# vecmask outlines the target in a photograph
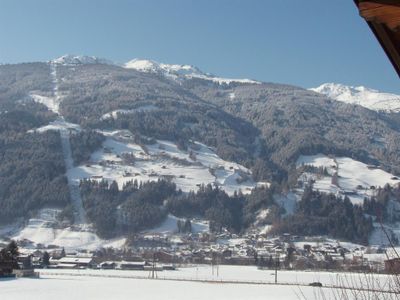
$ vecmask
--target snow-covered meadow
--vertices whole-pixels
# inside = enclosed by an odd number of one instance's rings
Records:
[[[134,297],[140,299],[219,299],[291,299],[321,299],[321,291],[329,299],[335,299],[335,290],[328,288],[318,288],[307,286],[312,282],[321,282],[325,287],[353,285],[360,287],[360,281],[366,282],[370,280],[363,275],[355,274],[320,272],[308,272],[278,271],[278,285],[273,284],[275,278],[273,270],[259,270],[255,267],[237,266],[225,266],[213,267],[206,265],[183,267],[175,271],[164,271],[156,273],[159,280],[148,279],[149,271],[88,270],[38,270],[40,274],[40,279],[28,279],[6,280],[0,281],[0,293],[1,299],[37,299],[44,300],[57,298],[61,300],[74,298],[79,299],[126,299]],[[386,283],[389,278],[383,275],[374,275],[373,279],[377,288]]]
[[[331,193],[338,195],[347,195],[353,204],[362,204],[365,197],[371,197],[374,193],[375,189],[379,187],[383,187],[387,184],[394,185],[400,183],[400,180],[395,176],[374,166],[370,166],[359,161],[346,157],[338,157],[334,158],[321,154],[305,156],[301,155],[297,161],[297,166],[308,165],[316,167],[322,167],[327,168],[328,176],[312,174],[307,172],[300,177],[306,182],[311,179],[315,181],[313,185],[314,189],[319,190],[322,192]],[[336,172],[337,176],[337,184],[333,183],[332,178]]]
[[[266,297],[273,299],[292,300],[299,299],[300,290],[298,287],[254,285],[220,284],[193,282],[169,281],[142,279],[104,278],[93,277],[51,276],[44,276],[39,279],[31,279],[25,278],[14,280],[0,281],[0,298],[6,300],[10,299],[17,300],[27,299],[34,300],[52,300],[56,299],[61,300],[79,299],[92,300],[107,300],[111,299],[116,300],[136,299],[147,300],[163,300],[167,299],[182,300],[206,300],[216,299],[221,300],[266,299]],[[303,292],[312,297],[316,288],[308,287],[304,287]]]
[[[57,225],[57,221],[56,217],[60,210],[54,209],[41,209],[36,218],[31,218],[25,226],[19,226],[18,224],[14,224],[14,226],[7,226],[7,231],[3,230],[2,234],[6,235],[17,241],[27,240],[32,241],[35,245],[41,244],[45,246],[52,245],[57,245],[63,247],[67,250],[85,249],[90,250],[95,250],[103,247],[107,248],[108,247],[120,248],[126,243],[126,238],[118,238],[110,240],[105,240],[98,237],[88,225],[84,226],[76,226],[61,228]]]
[[[147,145],[145,149],[132,141],[132,133],[125,131],[101,132],[107,137],[101,149],[93,153],[89,162],[69,170],[67,174],[70,181],[78,184],[83,179],[106,180],[110,182],[116,181],[120,189],[128,181],[136,180],[140,182],[153,181],[163,178],[170,178],[183,192],[196,191],[203,184],[212,184],[221,188],[231,195],[236,191],[240,190],[244,193],[248,193],[258,184],[252,180],[250,170],[236,163],[226,161],[220,158],[215,152],[205,145],[195,141],[192,147],[187,150],[180,150],[174,142],[158,140],[153,145]],[[134,163],[125,163],[122,157],[127,154],[135,156]]]

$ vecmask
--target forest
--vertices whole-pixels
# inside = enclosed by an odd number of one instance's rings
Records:
[[[0,223],[9,223],[21,217],[26,218],[33,215],[36,210],[44,206],[63,207],[69,202],[69,195],[65,173],[65,168],[60,139],[58,132],[49,131],[44,133],[27,132],[32,128],[45,124],[51,120],[51,115],[40,105],[30,103],[0,115],[0,124]]]
[[[236,193],[232,196],[227,195],[222,189],[208,185],[202,185],[197,192],[186,194],[176,190],[175,184],[164,180],[159,180],[155,182],[138,183],[135,181],[126,183],[121,191],[115,182],[110,184],[104,181],[83,180],[81,183],[81,192],[88,217],[95,225],[100,235],[107,237],[115,235],[118,231],[136,232],[157,226],[164,220],[168,213],[184,218],[200,217],[210,221],[210,231],[215,232],[220,232],[225,228],[233,232],[239,233],[253,225],[255,214],[261,209],[275,207],[276,214],[271,219],[278,218],[280,211],[273,199],[274,190],[267,188],[257,188],[249,195],[244,195],[240,193]]]
[[[347,197],[339,198],[331,194],[325,194],[307,187],[293,215],[284,216],[284,211],[274,200],[273,195],[279,191],[279,186],[273,186],[254,189],[251,194],[245,195],[239,193],[229,196],[222,190],[211,185],[202,185],[197,192],[192,192],[185,194],[175,190],[175,184],[162,180],[140,184],[136,182],[128,182],[120,192],[115,182],[111,183],[86,180],[81,183],[81,189],[87,214],[94,223],[100,235],[109,237],[121,232],[136,232],[154,227],[163,222],[168,213],[185,219],[200,218],[208,220],[211,232],[219,233],[226,229],[233,233],[241,233],[254,226],[258,213],[267,208],[270,214],[264,224],[274,224],[272,234],[281,234],[289,232],[296,235],[307,236],[323,235],[368,245],[368,238],[373,228],[372,223],[372,218],[365,215],[366,211],[362,206],[353,205]]]
[[[99,133],[93,130],[84,130],[82,131],[71,135],[70,140],[71,147],[72,151],[72,157],[75,165],[78,165],[82,163],[87,162],[90,158],[91,154],[96,150],[100,148],[102,144],[105,139],[105,137]]]
[[[110,237],[114,236],[118,233],[129,231],[137,232],[140,230],[153,227],[161,223],[166,218],[166,211],[163,207],[163,201],[168,197],[177,193],[175,184],[165,181],[139,183],[136,181],[132,181],[125,184],[120,191],[116,182],[109,183],[104,181],[83,180],[80,185],[81,193],[84,207],[88,218],[94,224],[98,234],[103,237]],[[119,212],[123,212],[122,216]]]
[[[275,224],[273,231],[275,233],[288,233],[305,236],[325,235],[358,243],[364,244],[368,244],[368,238],[373,229],[372,218],[365,216],[363,208],[357,205],[353,205],[347,197],[341,198],[331,194],[327,194],[313,190],[311,186],[307,186],[305,189],[301,199],[297,204],[297,208],[294,214],[289,216],[285,217]]]

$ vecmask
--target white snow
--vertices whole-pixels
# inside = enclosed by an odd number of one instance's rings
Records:
[[[396,112],[400,112],[400,96],[395,94],[381,92],[377,90],[372,89],[362,86],[354,87],[356,86],[348,86],[340,84],[332,83],[326,83],[316,88],[311,88],[310,90],[323,94],[335,100],[347,103],[352,104],[360,105],[372,110],[379,111]]]
[[[148,230],[146,230],[146,232],[157,233],[166,234],[170,234],[177,233],[178,231],[177,222],[178,220],[185,221],[185,219],[179,218],[174,216],[170,214],[171,215],[168,215],[166,220],[159,226],[155,228]],[[208,232],[209,228],[208,221],[192,220],[191,219],[192,232],[195,233],[204,232]]]
[[[301,198],[299,195],[293,192],[290,192],[286,194],[278,194],[274,195],[274,198],[275,202],[285,209],[285,211],[284,216],[293,214],[296,208],[297,201],[298,202]]]
[[[93,153],[88,163],[70,169],[67,173],[68,178],[76,185],[83,179],[89,178],[98,180],[117,181],[120,190],[126,182],[136,179],[138,182],[155,181],[161,178],[169,178],[184,192],[194,191],[198,190],[201,184],[212,184],[217,185],[231,195],[236,191],[240,190],[244,193],[249,193],[257,185],[251,178],[251,172],[246,168],[236,163],[225,161],[205,145],[194,141],[196,150],[190,148],[188,151],[180,150],[173,142],[158,140],[154,145],[147,145],[148,155],[142,147],[136,144],[129,137],[133,135],[125,130],[112,132],[106,131],[101,132],[107,137],[103,144],[103,148]],[[133,154],[136,159],[133,165],[123,161],[122,156],[127,153]],[[243,176],[249,177],[239,184],[237,180]],[[190,157],[190,150],[195,156]],[[214,169],[214,176],[209,170]]]
[[[51,74],[53,85],[53,96],[49,97],[33,93],[30,94],[30,98],[34,101],[38,103],[40,103],[44,105],[51,111],[57,114],[58,116],[59,112],[59,107],[61,100],[61,96],[58,90],[58,82],[56,64],[52,63],[50,65],[51,71],[50,76]]]
[[[2,299],[26,299],[26,295],[29,295],[29,299],[46,300],[94,299],[98,300],[107,299],[117,300],[134,298],[146,300],[169,299],[179,300],[183,299],[204,300],[267,299],[280,299],[284,300],[307,299],[335,299],[337,295],[331,288],[314,288],[306,285],[312,282],[320,282],[325,286],[337,285],[376,288],[383,287],[388,288],[386,284],[391,278],[386,275],[373,275],[327,272],[312,272],[278,271],[278,283],[284,283],[290,285],[274,285],[274,270],[259,270],[255,267],[239,266],[222,266],[214,267],[203,265],[188,267],[183,267],[175,271],[167,271],[157,272],[157,280],[148,279],[150,272],[142,271],[95,270],[60,270],[40,269],[40,279],[32,279],[24,278],[13,280],[0,280]],[[356,295],[349,291],[349,299],[357,299]],[[235,281],[249,282],[245,284],[234,283]],[[178,281],[173,279],[195,280],[193,281]],[[231,281],[232,283],[221,283],[221,281]],[[203,283],[199,280],[208,280]],[[324,296],[320,296],[322,291]]]
[[[144,112],[153,111],[158,109],[158,107],[154,105],[144,105],[146,106],[141,106],[135,109],[118,109],[108,113],[105,114],[100,118],[103,119],[101,120],[113,118],[111,119],[117,119],[119,114],[131,114],[139,112]]]
[[[95,233],[88,229],[82,229],[82,227],[71,227],[59,229],[53,228],[56,223],[56,217],[60,210],[54,209],[41,209],[39,213],[38,217],[30,219],[25,227],[19,228],[11,237],[12,239],[19,240],[27,239],[37,244],[42,244],[46,246],[51,245],[56,245],[60,247],[64,247],[67,250],[85,249],[90,250],[95,250],[101,248],[105,248],[109,247],[120,248],[125,244],[126,240],[125,238],[118,238],[110,240],[104,240],[99,238]]]
[[[240,83],[245,84],[260,84],[260,82],[248,79],[231,79],[218,77],[207,73],[203,72],[196,67],[189,65],[167,64],[163,63],[159,63],[155,61],[151,60],[139,59],[134,59],[124,64],[124,67],[130,69],[134,69],[141,72],[152,73],[160,74],[166,77],[174,80],[179,81],[187,79],[197,78],[214,82],[220,84]]]
[[[399,183],[395,176],[387,172],[376,167],[369,166],[363,163],[347,157],[341,157],[333,158],[321,154],[306,156],[301,155],[296,163],[299,168],[302,164],[307,165],[312,165],[316,167],[326,167],[328,172],[329,176],[318,175],[309,173],[303,173],[300,178],[305,182],[309,179],[315,179],[314,188],[327,193],[333,193],[337,195],[347,195],[354,204],[362,204],[365,197],[371,197],[374,192],[374,188],[383,187],[387,184],[394,185]],[[332,176],[336,171],[338,174],[338,185],[334,185],[332,182]]]
[[[65,121],[65,119],[59,116],[56,120],[51,122],[47,125],[34,129],[27,131],[30,132],[36,132],[34,131],[41,133],[50,130],[61,131],[59,130],[76,131],[80,131],[81,127],[77,124],[72,123]]]
[[[274,283],[274,274],[273,270],[261,270],[254,266],[243,266],[219,265],[217,270],[217,266],[203,265],[198,265],[190,266],[181,266],[177,271],[166,271],[158,272],[158,278],[163,279],[209,280],[222,281],[239,281],[251,283]],[[358,279],[364,274],[353,273],[313,271],[296,271],[278,270],[278,283],[305,284],[318,281],[328,286],[336,284],[342,279],[347,278],[349,282],[343,282],[343,285],[351,285],[351,278]],[[148,272],[142,271],[108,270],[58,270],[45,269],[39,271],[49,277],[53,273],[65,274],[65,276],[69,274],[91,275],[98,276],[104,275],[106,276],[137,277],[147,277]],[[389,277],[386,275],[375,274],[375,281],[381,280],[384,281]],[[360,284],[367,284],[366,281]]]
[[[320,154],[316,154],[318,155],[310,155],[306,156],[302,155],[298,158],[297,162],[297,166],[306,165],[311,165],[317,167],[325,167],[331,169],[331,167],[336,165],[336,164],[333,158],[325,156],[326,155]]]
[[[40,279],[35,279],[23,278],[15,280],[1,280],[0,284],[2,287],[0,294],[2,299],[25,300],[29,294],[29,300],[68,300],[75,299],[98,300],[124,300],[134,298],[144,300],[163,300],[167,299],[182,300],[236,300],[251,299],[258,300],[265,299],[266,295],[272,299],[291,300],[304,299],[297,297],[301,290],[297,287],[252,285],[218,284],[195,282],[188,282],[142,279],[111,278],[93,277],[79,277],[68,275],[62,276],[42,275]],[[312,297],[316,288],[304,287],[303,291],[305,295]]]
[[[114,64],[111,61],[93,56],[75,55],[68,54],[52,60],[51,62],[52,64],[56,64],[70,66],[84,64]]]
[[[337,159],[339,166],[339,185],[345,189],[349,190],[354,189],[359,185],[366,187],[374,186],[378,187],[382,187],[387,184],[393,185],[400,182],[397,180],[393,180],[394,175],[380,169],[369,169],[367,165],[361,162],[354,160],[350,158],[343,157]]]
[[[56,100],[55,97],[49,97],[43,96],[36,94],[31,94],[30,96],[34,102],[40,103],[44,105],[51,111],[57,114],[59,113],[59,104]]]

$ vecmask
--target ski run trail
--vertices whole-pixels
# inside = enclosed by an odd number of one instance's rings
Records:
[[[83,225],[87,223],[85,213],[82,202],[81,196],[79,190],[79,185],[75,184],[68,177],[68,185],[70,194],[71,204],[73,208],[74,216],[74,223],[77,225]],[[71,131],[68,127],[70,126],[60,126],[59,130],[60,134],[63,153],[66,169],[67,172],[74,167],[73,165],[72,152],[70,142],[70,137]],[[53,111],[59,115],[57,119],[57,123],[66,123],[63,117],[59,111],[59,106],[62,97],[59,93],[56,64],[51,63],[51,75],[53,79],[54,89],[53,87],[54,94],[54,98]]]

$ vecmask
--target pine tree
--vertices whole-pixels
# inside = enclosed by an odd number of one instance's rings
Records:
[[[46,250],[43,254],[42,261],[43,266],[49,266],[50,263],[49,259],[50,261],[50,256],[48,252]]]

